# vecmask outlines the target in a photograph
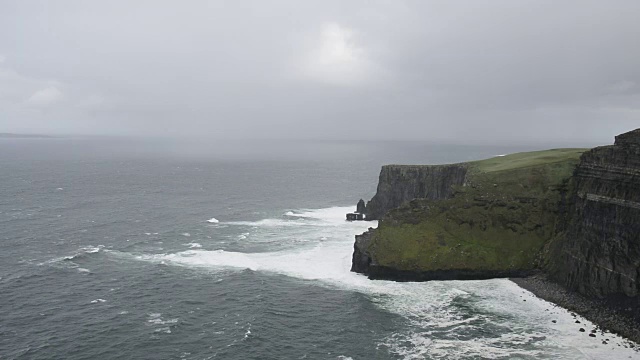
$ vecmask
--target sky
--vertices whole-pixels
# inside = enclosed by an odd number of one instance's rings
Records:
[[[610,143],[615,135],[640,126],[640,0],[431,1],[421,0],[223,1],[131,1],[9,0],[0,2],[0,132],[58,134],[117,135],[218,139],[419,140],[486,144],[552,141]]]

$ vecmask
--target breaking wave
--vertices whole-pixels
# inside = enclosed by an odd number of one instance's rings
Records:
[[[285,212],[282,218],[225,223],[230,225],[273,228],[279,227],[277,234],[284,241],[294,237],[305,238],[297,246],[277,251],[252,252],[194,249],[172,253],[136,255],[136,259],[169,265],[215,271],[219,269],[249,270],[284,275],[307,281],[312,281],[319,285],[366,294],[379,308],[401,316],[407,322],[403,330],[390,335],[380,341],[379,346],[405,359],[440,358],[538,358],[543,357],[568,359],[625,357],[635,354],[632,350],[619,347],[614,349],[579,332],[573,316],[567,311],[536,297],[506,279],[497,279],[482,281],[447,281],[419,283],[402,283],[386,281],[370,281],[364,276],[350,272],[354,235],[376,226],[375,222],[346,222],[343,215],[352,210],[351,206],[315,210],[309,209]],[[260,242],[259,236],[246,237],[246,231],[240,230],[236,236],[242,235],[244,240]],[[621,338],[608,334],[611,343],[624,343]],[[594,326],[581,317],[581,326]]]

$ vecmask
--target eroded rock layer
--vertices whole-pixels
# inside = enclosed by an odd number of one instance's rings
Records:
[[[568,209],[560,235],[552,242],[547,255],[549,259],[547,268],[552,278],[571,289],[587,295],[629,303],[637,302],[640,284],[640,129],[616,137],[615,145],[594,148],[583,155],[572,179],[571,190],[568,200]]]
[[[381,170],[376,194],[366,205],[365,214],[369,220],[382,218],[389,210],[396,208],[409,201],[418,198],[430,199],[432,200],[449,198],[452,194],[452,186],[464,184],[468,168],[465,164],[453,164],[449,165],[420,166],[410,165],[384,165]]]

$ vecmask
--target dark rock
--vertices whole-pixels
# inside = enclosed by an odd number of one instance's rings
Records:
[[[572,290],[591,297],[606,300],[608,304],[640,322],[640,230],[640,129],[616,136],[615,145],[595,148],[583,154],[570,182],[566,198],[566,208],[561,213],[558,240],[550,243],[546,268],[552,279]]]
[[[630,147],[640,147],[640,129],[636,129],[623,134],[621,134],[615,137],[615,145]]]
[[[359,213],[350,213],[346,214],[346,220],[350,221],[363,220],[364,220],[364,215]]]
[[[596,334],[592,333],[590,333],[589,336],[592,337],[596,337]]]
[[[368,220],[379,220],[390,210],[398,207],[405,203],[418,198],[432,200],[450,198],[453,193],[453,186],[463,184],[467,173],[467,166],[463,164],[454,164],[450,165],[435,165],[431,166],[421,165],[384,165],[381,170],[376,194],[367,204],[364,212]]]
[[[580,328],[579,330],[580,332],[584,332],[587,331],[583,328]]]
[[[530,291],[541,298],[571,310],[580,315],[598,326],[590,331],[600,332],[603,338],[606,334],[599,329],[604,328],[636,342],[640,342],[640,328],[637,323],[633,318],[611,308],[604,299],[591,298],[570,290],[559,284],[551,281],[541,273],[533,276],[525,278],[515,278],[509,279],[522,287]],[[580,323],[580,320],[574,319],[576,323]]]
[[[368,273],[372,261],[368,249],[371,239],[371,232],[372,228],[370,228],[369,231],[355,237],[356,239],[354,246],[354,252],[352,258],[352,264],[351,271],[354,272],[366,274]]]
[[[556,320],[552,320],[552,323],[557,323],[557,321]]]
[[[366,264],[366,267],[358,266],[361,271],[355,270],[352,264],[352,271],[359,272],[368,275],[369,279],[376,280],[390,280],[402,282],[409,281],[455,280],[483,280],[497,278],[506,278],[515,276],[520,277],[530,276],[532,273],[528,271],[511,270],[507,271],[480,270],[474,269],[443,270],[423,271],[401,270],[378,265],[373,262],[368,252],[357,247],[353,257],[356,258],[357,251],[360,264]],[[358,240],[356,235],[356,245]],[[366,233],[358,236],[364,236]]]
[[[357,204],[356,211],[357,213],[364,214],[366,210],[365,203],[363,199],[360,199]]]

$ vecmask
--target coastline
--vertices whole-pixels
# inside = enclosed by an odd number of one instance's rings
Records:
[[[595,324],[599,330],[607,330],[622,336],[630,341],[623,346],[640,351],[640,319],[634,318],[632,311],[625,311],[620,305],[603,300],[591,299],[566,289],[560,285],[550,280],[542,274],[538,274],[527,277],[517,278],[510,278],[508,279],[520,287],[532,293],[536,296],[568,310],[581,316]],[[585,334],[588,334],[591,329],[586,329]]]

